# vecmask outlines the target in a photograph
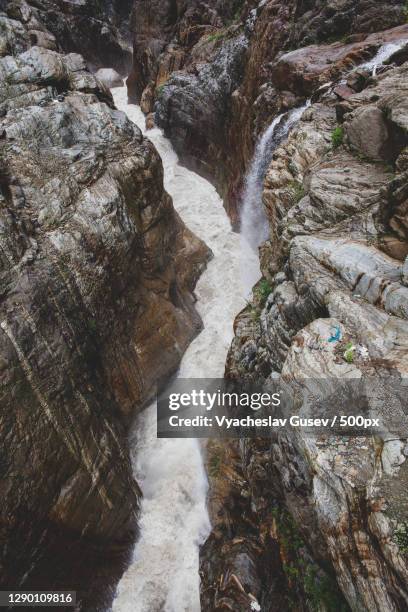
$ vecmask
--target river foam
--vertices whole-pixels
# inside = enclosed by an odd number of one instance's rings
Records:
[[[143,492],[140,524],[141,534],[135,548],[133,561],[120,582],[113,608],[114,612],[199,612],[199,546],[209,534],[210,526],[206,505],[207,481],[198,440],[156,439],[156,407],[153,403],[137,420],[132,437],[131,451],[135,477]],[[170,142],[158,128],[146,132],[147,137],[154,143],[163,160],[165,188],[173,197],[174,206],[187,226],[212,249],[214,256],[196,286],[197,308],[205,327],[188,348],[180,365],[179,376],[199,378],[222,377],[228,349],[233,336],[233,319],[245,305],[245,288],[242,282],[240,265],[241,243],[239,235],[233,232],[219,195],[209,182],[178,164],[178,160]],[[138,106],[128,104],[126,87],[112,89],[116,106],[145,132],[145,117]],[[257,255],[248,250],[248,266],[257,266]]]

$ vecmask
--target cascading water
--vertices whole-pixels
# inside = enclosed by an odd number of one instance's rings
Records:
[[[210,526],[206,506],[207,482],[198,440],[182,439],[156,439],[156,407],[154,403],[137,419],[131,444],[131,450],[135,476],[144,493],[140,523],[141,535],[135,548],[133,561],[118,586],[118,594],[113,606],[114,612],[196,612],[200,611],[199,592],[199,546],[208,534]],[[197,307],[204,324],[203,330],[191,344],[185,354],[180,367],[179,376],[187,378],[218,378],[223,376],[227,352],[233,336],[233,319],[245,303],[245,290],[239,281],[240,238],[232,229],[221,200],[210,183],[180,165],[170,142],[155,128],[147,133],[161,155],[164,168],[165,188],[172,196],[175,207],[188,227],[212,249],[214,256],[196,286]],[[127,92],[125,87],[112,90],[116,106],[144,131],[145,118],[139,107],[127,104]],[[248,264],[254,267],[257,259],[255,253],[250,253]]]
[[[140,523],[141,535],[135,549],[133,561],[121,580],[113,607],[114,612],[199,612],[199,546],[208,534],[210,526],[206,506],[207,482],[200,447],[196,440],[156,439],[156,407],[153,403],[137,420],[131,440],[131,450],[135,476],[144,493]],[[205,327],[185,353],[179,371],[181,377],[222,377],[227,352],[233,335],[232,323],[236,314],[245,304],[245,298],[260,275],[257,248],[268,236],[268,224],[262,204],[263,181],[274,151],[283,141],[309,103],[275,118],[258,142],[246,180],[241,218],[241,238],[233,232],[219,196],[209,183],[194,173],[180,166],[170,143],[158,129],[150,130],[148,135],[162,156],[166,189],[173,197],[175,207],[185,222],[214,251],[214,258],[196,285],[197,307]],[[123,111],[144,131],[145,119],[139,107],[127,104],[127,92],[125,87],[112,90],[116,106]],[[385,62],[407,42],[400,41],[383,45],[372,60],[359,66],[376,72],[378,66]]]
[[[131,452],[135,477],[143,492],[140,525],[140,538],[135,548],[133,561],[120,582],[113,606],[114,612],[199,612],[199,546],[208,535],[210,527],[206,504],[207,482],[198,440],[156,439],[156,405],[152,404],[137,420],[131,440]],[[245,299],[260,275],[257,248],[266,237],[267,225],[261,202],[263,180],[274,150],[284,140],[309,103],[276,118],[259,141],[247,178],[240,236],[233,232],[219,196],[210,183],[180,165],[171,144],[157,127],[147,133],[160,154],[163,162],[165,188],[172,196],[175,207],[188,227],[207,243],[215,255],[196,286],[197,307],[204,324],[203,330],[187,349],[180,366],[179,376],[186,378],[219,378],[223,376],[226,355],[233,336],[232,324],[237,312],[245,306]],[[115,105],[145,132],[145,117],[138,106],[128,104],[126,87],[112,89]],[[240,274],[243,252],[245,259],[244,269],[251,272],[244,280]]]
[[[408,43],[407,39],[386,43],[380,47],[375,56],[370,60],[358,66],[359,70],[361,68],[371,71],[373,76],[376,76],[376,73],[379,66],[381,66],[392,57],[392,55],[401,49]]]
[[[249,252],[257,252],[258,247],[268,238],[268,221],[262,203],[262,196],[264,179],[274,151],[285,139],[294,125],[298,122],[306,108],[310,105],[310,101],[301,107],[293,109],[288,113],[277,116],[259,139],[255,149],[254,156],[245,180],[245,188],[243,193],[241,215],[241,258],[242,262],[241,269],[241,274],[244,285],[248,292],[260,277],[258,257],[254,266],[249,265]]]

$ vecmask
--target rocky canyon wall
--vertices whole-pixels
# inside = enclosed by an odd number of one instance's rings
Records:
[[[404,2],[400,0],[389,3],[344,0],[340,2],[261,1],[213,2],[154,3],[140,0],[134,3],[132,22],[134,37],[134,65],[128,84],[130,93],[140,102],[146,114],[155,110],[157,124],[161,125],[185,163],[212,179],[223,198],[231,219],[238,225],[238,211],[243,177],[252,156],[255,142],[267,125],[270,117],[298,105],[300,97],[307,92],[276,85],[274,79],[276,59],[286,51],[314,43],[338,40],[362,41],[370,33],[392,27],[405,22]]]
[[[272,68],[272,81],[277,93],[286,87],[292,96],[312,96],[312,103],[286,141],[274,153],[264,181],[263,202],[269,225],[269,237],[260,250],[263,279],[255,288],[253,302],[236,318],[234,339],[226,366],[227,379],[266,384],[279,375],[293,394],[299,389],[299,381],[372,377],[383,388],[407,377],[408,341],[406,259],[408,252],[406,225],[408,118],[406,103],[407,83],[407,43],[378,70],[363,62],[381,42],[408,41],[407,25],[338,42],[308,46],[282,54]],[[202,598],[203,610],[277,609],[312,610],[404,610],[408,609],[406,525],[406,432],[387,432],[371,437],[309,436],[298,433],[280,434],[270,440],[246,440],[209,446],[208,462],[211,478],[211,504],[214,530],[201,552]],[[388,402],[381,403],[381,417],[386,424],[390,417]],[[323,381],[319,388],[319,398],[329,392]],[[328,341],[337,330],[339,341]]]
[[[0,150],[1,334],[0,499],[1,588],[76,589],[83,610],[101,609],[102,601],[109,602],[115,580],[122,573],[126,554],[136,535],[140,492],[132,477],[126,434],[132,417],[176,368],[185,349],[201,326],[191,291],[209,256],[208,249],[181,222],[163,185],[163,167],[155,148],[123,114],[115,109],[110,93],[87,69],[81,54],[57,52],[64,46],[47,27],[52,13],[38,3],[12,2],[0,16]],[[42,21],[43,7],[48,19]]]
[[[201,10],[195,38],[187,36],[184,19],[175,11],[165,27],[150,14],[149,27],[154,28],[156,45],[148,47],[135,21],[135,64],[129,87],[147,114],[153,112],[185,162],[214,180],[233,221],[238,224],[241,185],[258,137],[275,117],[311,99],[311,105],[288,138],[273,154],[265,179],[263,201],[269,227],[269,238],[259,250],[263,280],[255,287],[253,300],[236,319],[234,340],[226,363],[226,376],[231,380],[261,383],[281,375],[294,394],[299,378],[320,379],[371,376],[387,385],[406,376],[408,348],[406,258],[408,251],[406,228],[407,52],[401,41],[408,40],[404,2],[243,2],[232,15],[221,14],[214,3],[211,19]],[[348,438],[283,434],[275,439],[209,443],[207,463],[210,480],[209,502],[213,531],[201,552],[201,598],[203,611],[228,610],[406,610],[408,606],[407,577],[406,437],[402,433],[375,437]],[[370,61],[385,44],[395,42],[400,50],[378,69]],[[382,417],[387,421],[387,403],[382,404]],[[338,344],[327,341],[338,330]],[[143,5],[136,3],[140,15],[145,15]]]
[[[8,18],[22,24],[11,30],[6,21],[2,20],[2,40],[6,47],[1,53],[13,52],[21,46],[23,37],[26,43],[64,52],[76,52],[82,54],[91,68],[112,67],[125,77],[129,73],[132,61],[132,53],[130,23],[132,0],[86,0],[79,2],[68,0],[0,0],[0,10],[6,11]]]

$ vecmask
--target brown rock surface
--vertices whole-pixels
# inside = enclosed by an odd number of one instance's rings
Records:
[[[226,375],[233,381],[267,382],[281,375],[287,393],[298,393],[303,380],[321,380],[318,397],[326,397],[325,381],[372,376],[382,389],[408,372],[408,318],[405,274],[407,249],[406,214],[406,67],[402,65],[377,76],[367,87],[344,102],[344,143],[332,140],[336,119],[337,96],[329,90],[303,114],[302,120],[274,154],[265,179],[264,203],[270,226],[270,239],[261,249],[261,265],[269,295],[255,287],[253,300],[235,321],[235,337],[227,360]],[[388,431],[390,414],[387,400],[379,408],[386,431],[375,436],[352,437],[319,435],[311,437],[294,430],[278,432],[265,447],[259,439],[225,443],[239,455],[234,460],[235,486],[224,489],[224,514],[213,516],[214,529],[201,554],[204,581],[201,594],[205,611],[213,609],[224,595],[223,605],[239,612],[247,609],[253,594],[263,610],[274,610],[277,592],[286,594],[279,606],[310,610],[311,588],[319,605],[334,609],[403,611],[408,607],[407,558],[404,536],[408,517],[406,501],[406,411],[399,430]],[[367,356],[347,360],[344,355],[348,343],[366,348]],[[358,150],[348,136],[351,122],[361,134]],[[337,327],[342,334],[338,345],[327,341]],[[246,565],[238,563],[242,550],[250,557]],[[378,132],[378,122],[386,127],[387,135]],[[387,157],[383,156],[383,141],[387,142]],[[319,589],[325,583],[328,600]],[[376,149],[367,148],[370,141],[377,142]],[[371,158],[361,150],[363,146],[372,153]],[[375,163],[373,151],[382,151]],[[341,600],[336,583],[347,603]]]
[[[147,86],[149,94],[148,113],[152,108],[151,90],[157,102],[157,122],[166,130],[183,161],[213,180],[234,223],[238,223],[242,180],[250,162],[256,140],[274,115],[301,103],[297,94],[308,95],[316,85],[339,74],[350,65],[370,58],[383,41],[407,35],[407,25],[384,32],[374,33],[404,23],[403,0],[385,4],[369,0],[333,2],[284,2],[273,0],[257,3],[250,1],[223,5],[215,0],[204,4],[192,0],[171,11],[169,4],[163,3],[150,13],[146,2],[140,0],[135,5],[133,24],[135,32],[135,53],[134,68],[128,83],[130,94],[139,100]],[[297,46],[307,47],[283,56],[299,58],[300,64],[288,69],[284,59],[277,61],[281,52]],[[230,66],[231,46],[238,47],[238,43],[248,49],[238,57],[237,71]],[[204,77],[217,65],[225,67],[215,72],[210,83]],[[278,88],[273,88],[274,74],[278,76]],[[220,77],[222,73],[232,74],[230,80]],[[350,42],[338,41],[350,35]],[[338,42],[328,44],[334,37]]]
[[[185,348],[201,326],[191,290],[208,257],[208,250],[181,222],[163,185],[163,168],[155,148],[123,114],[115,109],[109,91],[86,70],[83,58],[76,54],[64,55],[36,46],[26,51],[0,58],[0,223],[2,296],[0,321],[1,367],[1,469],[0,488],[1,588],[72,589],[74,585],[83,610],[100,609],[112,596],[112,585],[123,569],[124,558],[136,535],[140,491],[133,479],[126,439],[127,427],[132,417],[176,368]],[[29,45],[19,24],[10,20],[8,30],[21,32],[21,45]]]
[[[272,69],[272,80],[275,86],[280,89],[288,89],[296,94],[309,96],[320,86],[329,81],[335,80],[341,75],[349,71],[353,67],[372,57],[382,44],[393,41],[408,40],[408,25],[403,25],[387,31],[372,34],[360,41],[352,43],[336,42],[329,45],[314,45],[298,49],[285,54],[275,63]]]

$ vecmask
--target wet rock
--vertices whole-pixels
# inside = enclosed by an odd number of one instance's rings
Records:
[[[370,72],[367,70],[361,69],[353,70],[346,80],[347,86],[356,92],[360,92],[366,87],[367,81],[370,76]]]
[[[309,95],[318,87],[337,78],[354,64],[358,63],[374,54],[378,47],[372,44],[363,47],[360,43],[345,45],[338,42],[331,45],[310,46],[287,53],[280,58],[274,67],[272,76],[275,86],[281,89],[285,87],[299,95]]]
[[[346,85],[340,85],[342,86],[337,86],[334,90],[334,92],[338,97],[342,99],[346,99],[355,93],[355,91],[351,88]]]
[[[333,81],[341,75],[350,70],[353,66],[371,58],[383,43],[408,38],[408,26],[401,26],[392,30],[370,35],[360,42],[346,44],[338,42],[327,45],[313,45],[295,50],[285,54],[274,64],[272,72],[273,83],[280,89],[287,89],[299,95],[309,95],[318,87],[329,81]]]
[[[27,588],[66,589],[75,584],[83,609],[103,608],[112,596],[112,581],[120,576],[128,551],[136,536],[140,491],[133,479],[127,444],[127,427],[137,411],[177,367],[184,350],[201,326],[194,308],[193,286],[209,254],[206,248],[181,222],[163,185],[163,167],[155,148],[123,114],[115,109],[109,92],[85,67],[84,59],[76,54],[63,55],[40,47],[32,47],[26,52],[0,59],[0,221],[2,301],[0,318],[1,370],[2,387],[0,429],[2,456],[1,498],[2,586],[24,583]]]
[[[239,84],[247,46],[246,37],[240,36],[224,45],[212,62],[196,68],[196,74],[177,72],[165,84],[156,103],[155,112],[157,124],[164,129],[166,136],[170,138],[177,152],[187,165],[216,181],[222,192],[226,192],[226,185],[222,187],[224,174],[220,159],[224,160],[226,143],[224,139],[226,128],[225,121],[230,103],[231,96]]]
[[[145,125],[146,125],[146,129],[153,129],[155,125],[154,118],[154,113],[151,113],[146,116],[146,120]]]
[[[307,109],[297,127],[274,154],[265,179],[263,198],[270,226],[270,239],[261,249],[261,272],[270,281],[271,292],[254,319],[249,314],[260,305],[253,301],[235,321],[235,337],[228,356],[226,374],[231,380],[264,382],[266,390],[270,375],[278,370],[295,395],[299,379],[361,378],[369,371],[382,387],[407,374],[408,337],[406,267],[408,240],[406,228],[407,210],[405,138],[405,65],[379,75],[359,93],[350,96],[343,104],[346,135],[353,124],[353,145],[333,146],[332,133],[337,124],[335,97],[329,94]],[[241,463],[237,461],[248,480],[252,524],[265,534],[267,521],[262,507],[285,507],[302,538],[309,543],[314,561],[333,572],[350,609],[404,610],[408,601],[406,578],[408,570],[406,554],[398,534],[407,517],[400,493],[406,487],[406,432],[400,430],[395,436],[384,433],[377,437],[306,436],[301,433],[281,432],[268,447],[267,457],[272,467],[259,481],[257,474],[264,470],[265,459],[258,454],[258,440],[245,441],[239,449]],[[344,357],[345,349],[328,342],[335,328],[339,330],[341,342],[365,347],[352,363]],[[268,589],[274,579],[261,576],[261,601],[268,603]],[[283,540],[275,530],[275,541],[287,564],[287,531]],[[220,575],[232,562],[216,552]],[[385,423],[390,420],[388,402],[381,403],[380,411]],[[236,610],[242,609],[239,596],[229,593]],[[266,543],[257,552],[258,557],[266,554]],[[299,568],[290,560],[294,575],[299,575]],[[292,593],[301,588],[293,578]],[[383,162],[397,159],[395,168]],[[325,397],[324,383],[317,396]],[[231,521],[238,527],[238,517]]]
[[[145,89],[142,94],[140,102],[140,106],[143,112],[147,115],[153,111],[154,96],[155,90],[155,83],[150,83]]]
[[[114,69],[110,68],[99,69],[95,74],[95,77],[99,80],[108,88],[119,87],[123,86],[123,79]]]

